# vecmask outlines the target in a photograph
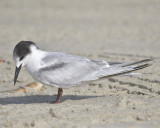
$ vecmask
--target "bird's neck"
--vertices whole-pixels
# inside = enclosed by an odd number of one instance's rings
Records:
[[[30,74],[37,71],[40,67],[41,65],[41,59],[44,57],[45,53],[45,52],[38,49],[34,49],[36,50],[32,50],[32,52],[28,57],[27,62],[25,66],[27,70]]]

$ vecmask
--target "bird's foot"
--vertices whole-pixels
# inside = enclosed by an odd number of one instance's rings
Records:
[[[61,101],[59,100],[55,100],[57,101],[52,101],[48,103],[50,104],[54,104],[61,103]]]

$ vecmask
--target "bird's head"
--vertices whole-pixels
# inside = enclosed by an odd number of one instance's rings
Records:
[[[17,80],[18,76],[18,75],[21,69],[21,67],[25,66],[29,58],[29,56],[32,52],[32,48],[37,48],[36,44],[34,42],[28,41],[22,41],[18,43],[15,47],[13,53],[13,58],[16,66],[14,80],[14,86]]]

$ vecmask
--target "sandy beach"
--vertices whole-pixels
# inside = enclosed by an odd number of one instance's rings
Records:
[[[28,128],[32,127],[37,128],[159,128],[160,126],[160,64],[160,35],[160,18],[159,14],[160,10],[160,1],[158,0],[108,0],[63,0],[59,1],[41,0],[33,0],[22,1],[16,0],[12,1],[6,0],[0,2],[0,61],[0,73],[0,128]],[[82,86],[73,87],[68,89],[64,89],[62,103],[58,104],[50,104],[47,102],[56,99],[57,88],[45,85],[39,90],[30,89],[25,92],[13,92],[16,88],[24,87],[30,83],[35,82],[31,76],[23,68],[19,75],[18,81],[15,87],[13,81],[15,66],[12,57],[12,53],[15,46],[20,40],[30,40],[35,42],[40,49],[48,51],[57,51],[86,57],[90,59],[104,60],[111,62],[130,62],[150,58],[155,58],[151,66],[138,72],[145,74],[141,77],[119,76],[91,82]]]

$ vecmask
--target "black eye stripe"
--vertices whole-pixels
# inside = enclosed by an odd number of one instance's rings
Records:
[[[21,61],[24,57],[23,55],[22,58],[21,56],[19,60]]]

